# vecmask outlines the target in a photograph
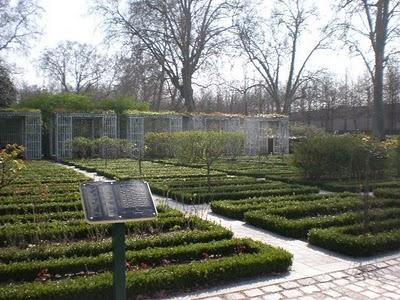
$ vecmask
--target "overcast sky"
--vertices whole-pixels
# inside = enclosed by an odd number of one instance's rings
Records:
[[[45,9],[39,23],[43,30],[43,34],[34,44],[27,58],[20,55],[8,55],[8,60],[16,64],[17,68],[17,73],[14,77],[18,84],[25,82],[32,84],[42,85],[47,83],[37,71],[37,60],[41,52],[45,47],[54,47],[61,41],[70,40],[88,43],[90,44],[101,45],[103,36],[101,29],[99,27],[100,20],[88,13],[90,0],[40,0],[40,5]],[[343,78],[347,71],[350,78],[354,78],[360,75],[364,72],[364,67],[358,58],[352,58],[344,51],[325,51],[313,59],[313,67],[324,67],[336,73]],[[324,19],[329,17],[330,11],[329,4],[332,0],[315,1],[321,7]],[[241,63],[230,71],[235,73],[237,78],[241,78]]]

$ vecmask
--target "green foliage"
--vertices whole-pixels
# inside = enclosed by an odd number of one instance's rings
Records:
[[[213,259],[194,261],[189,264],[173,264],[151,269],[139,270],[127,272],[127,293],[129,297],[136,298],[142,295],[152,295],[155,291],[168,290],[180,290],[235,280],[240,276],[256,276],[287,271],[292,261],[292,256],[286,251],[248,240],[237,240],[236,249],[249,249],[250,251],[231,256]],[[107,272],[102,274],[93,276],[51,281],[44,284],[30,283],[12,284],[0,289],[0,299],[26,299],[29,295],[29,299],[108,299],[112,298],[112,274]]]
[[[325,130],[321,128],[312,125],[298,124],[294,123],[296,124],[290,124],[289,131],[291,137],[299,137],[297,138],[304,137],[312,137],[318,135],[323,135],[327,134]]]
[[[307,237],[309,230],[316,228],[324,228],[336,226],[351,225],[349,224],[363,223],[364,217],[364,212],[359,210],[350,212],[345,212],[332,215],[331,214],[323,215],[323,214],[311,217],[290,218],[280,215],[273,215],[263,209],[259,211],[252,211],[246,214],[246,222],[253,225],[278,233],[285,236],[304,239]],[[400,217],[400,208],[390,208],[386,209],[371,209],[369,212],[369,221],[373,221],[391,219]]]
[[[43,120],[47,125],[51,115],[54,112],[87,112],[92,110],[93,106],[92,100],[89,96],[70,93],[58,94],[42,93],[40,94],[34,95],[23,100],[17,107],[24,108],[38,109],[42,112]]]
[[[340,194],[302,194],[294,196],[290,195],[281,196],[252,198],[244,200],[231,200],[215,201],[211,203],[211,210],[215,213],[231,218],[243,220],[245,212],[256,210],[264,210],[279,207],[296,205],[302,206],[302,203],[304,203],[325,200],[332,202],[334,202],[344,198],[350,198],[356,196],[354,194],[344,193]]]
[[[145,138],[145,156],[152,159],[157,158],[174,158],[174,139],[173,134],[165,132],[160,133],[150,132],[151,133],[146,133]]]
[[[224,156],[228,156],[230,150],[228,147],[242,139],[244,140],[244,136],[240,133],[217,131],[188,131],[186,132],[179,132],[174,134],[175,155],[182,163],[205,163],[207,170],[208,188],[210,189],[211,185],[211,181],[210,177],[211,167],[217,160]],[[245,144],[239,142],[239,146],[238,149],[234,150],[235,154],[244,150],[241,147]]]
[[[73,138],[72,143],[73,157],[78,158],[94,158],[96,157],[112,159],[123,158],[128,158],[132,156],[133,149],[133,145],[124,139],[115,139],[106,136],[96,139],[90,139],[82,137]]]
[[[175,155],[182,163],[193,163],[197,162],[206,164],[207,166],[211,166],[216,160],[224,156],[229,156],[230,149],[228,147],[235,143],[238,144],[239,149],[235,149],[235,153],[242,153],[244,143],[240,141],[244,140],[243,134],[239,133],[218,131],[188,131],[186,132],[182,132],[174,133]]]
[[[379,188],[374,190],[374,193],[375,197],[384,198],[389,198],[396,199],[400,200],[400,186],[398,187],[396,188]],[[399,184],[400,185],[400,182]]]
[[[258,250],[250,246],[246,241],[234,239],[229,240],[213,241],[205,243],[200,243],[184,245],[178,245],[174,247],[155,247],[138,250],[130,250],[126,251],[126,259],[131,266],[138,266],[145,264],[152,267],[160,267],[166,261],[173,261],[175,264],[184,262],[204,259],[204,253],[212,257],[231,256],[236,255],[238,247],[243,246],[243,254],[252,252]],[[97,272],[106,270],[111,271],[112,267],[112,255],[109,251],[96,256],[71,257],[67,258],[50,258],[43,260],[16,262],[0,265],[0,282],[17,281],[34,281],[39,270],[47,269],[49,274],[53,275],[56,274],[77,273],[82,271],[82,266],[85,266],[85,270]]]
[[[126,111],[132,110],[139,111],[148,111],[149,109],[149,104],[144,102],[140,102],[133,98],[127,97],[119,97],[115,98],[107,98],[99,100],[94,103],[94,107],[97,109],[105,111],[113,111],[118,114],[122,114]]]
[[[367,232],[365,232],[365,224],[357,224],[348,226],[327,228],[328,229],[314,229],[310,230],[308,238],[309,243],[321,247],[337,252],[356,257],[368,256],[375,255],[380,253],[400,249],[400,222],[398,218],[383,221],[369,222]]]
[[[299,168],[307,179],[317,180],[331,178],[352,178],[361,179],[366,176],[376,178],[382,178],[384,174],[386,158],[386,151],[382,144],[367,137],[353,136],[344,136],[322,135],[320,136],[310,137],[297,144],[294,150],[293,161],[295,166]]]
[[[26,166],[23,160],[21,160],[24,152],[24,147],[13,144],[14,145],[7,144],[4,149],[0,149],[0,189],[12,183],[18,177],[18,173]]]

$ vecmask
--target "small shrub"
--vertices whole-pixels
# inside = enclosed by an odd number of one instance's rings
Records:
[[[18,176],[18,172],[22,170],[25,166],[24,162],[21,159],[24,152],[24,148],[15,144],[13,145],[7,144],[4,149],[0,149],[0,189],[12,183]]]

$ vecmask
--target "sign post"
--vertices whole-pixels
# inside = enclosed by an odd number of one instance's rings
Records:
[[[113,282],[114,296],[115,300],[126,300],[126,281],[125,266],[126,262],[125,253],[125,223],[116,223],[112,225],[112,237],[113,259]]]
[[[110,182],[88,182],[82,183],[80,189],[86,222],[93,224],[112,223],[113,272],[113,291],[115,300],[126,300],[126,275],[125,270],[126,266],[125,243],[125,222],[130,221],[135,221],[156,218],[157,212],[148,183],[140,180],[130,180],[132,181]]]

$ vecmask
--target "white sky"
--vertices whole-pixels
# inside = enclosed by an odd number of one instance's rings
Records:
[[[17,65],[17,71],[14,78],[18,84],[25,82],[31,84],[42,85],[47,84],[45,80],[37,70],[37,60],[42,50],[47,47],[55,47],[60,41],[71,40],[97,45],[101,45],[103,35],[99,25],[100,20],[88,13],[90,2],[89,0],[40,0],[40,5],[45,9],[39,23],[40,26],[43,30],[43,35],[34,43],[29,55],[13,54],[7,56],[8,61]],[[312,64],[317,68],[323,67],[336,73],[343,78],[347,71],[350,78],[355,78],[363,73],[365,69],[359,58],[352,58],[344,51],[334,50],[336,51],[324,51],[314,58]],[[323,18],[327,18],[330,12],[329,3],[334,0],[322,0],[314,2],[322,7]],[[238,66],[229,71],[239,79],[243,77],[240,66]]]

